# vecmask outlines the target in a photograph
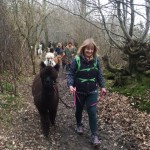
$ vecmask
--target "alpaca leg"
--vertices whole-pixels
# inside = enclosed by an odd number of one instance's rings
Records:
[[[55,120],[57,112],[57,110],[55,111],[51,111],[49,114],[50,121],[52,125],[55,125]]]
[[[48,137],[49,131],[49,122],[48,111],[39,111],[40,115],[41,122],[41,126],[43,131],[44,136],[47,137]]]

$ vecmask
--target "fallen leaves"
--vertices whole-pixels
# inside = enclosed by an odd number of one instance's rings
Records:
[[[92,145],[89,142],[91,133],[89,127],[88,121],[88,117],[86,111],[83,112],[84,135],[82,136],[77,135],[74,130],[76,126],[75,115],[74,117],[75,110],[66,108],[60,101],[59,105],[58,112],[56,120],[56,127],[50,127],[50,135],[48,139],[43,136],[40,125],[40,119],[36,109],[33,103],[33,98],[31,92],[31,88],[32,78],[28,78],[28,80],[20,85],[20,90],[19,97],[23,104],[20,108],[11,110],[12,119],[10,127],[3,125],[0,131],[0,149],[6,150],[10,149],[15,150],[21,150],[19,149],[28,150],[55,150],[69,150],[67,149],[76,150],[82,150],[84,149],[89,150],[93,149]],[[110,150],[138,150],[136,149],[144,150],[148,150],[150,147],[150,117],[147,113],[141,112],[135,109],[130,106],[128,98],[124,96],[114,92],[115,93],[109,93],[105,96],[103,100],[98,103],[97,116],[97,121],[99,133],[101,141],[100,148]],[[72,94],[70,96],[69,90],[66,85],[66,79],[60,79],[59,84],[59,88],[60,96],[65,103],[72,106],[73,100]]]
[[[116,132],[120,131],[120,132],[116,134],[122,135],[118,137],[122,140],[122,143],[124,140],[124,144],[131,143],[133,143],[128,146],[129,149],[133,149],[134,146],[139,149],[142,150],[148,149],[150,141],[150,115],[146,113],[138,111],[137,109],[134,109],[130,106],[128,98],[124,96],[114,92],[115,93],[109,93],[107,97],[105,97],[104,101],[100,104],[99,105],[99,109],[100,119],[102,123],[106,125],[109,124],[109,128],[111,126],[114,132]],[[126,138],[123,136],[124,135],[126,135]],[[129,139],[130,140],[132,141],[129,142]],[[115,143],[118,145],[116,142]],[[128,142],[127,141],[128,138]]]

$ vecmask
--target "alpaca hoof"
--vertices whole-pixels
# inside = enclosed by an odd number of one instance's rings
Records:
[[[51,123],[52,126],[55,126],[55,123]]]
[[[46,138],[50,135],[46,132],[44,133],[43,133]]]
[[[54,126],[55,126],[55,121],[51,121],[51,125]]]

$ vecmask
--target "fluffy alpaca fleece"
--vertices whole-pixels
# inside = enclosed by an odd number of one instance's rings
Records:
[[[56,64],[54,60],[53,61],[54,57],[54,54],[50,52],[46,53],[46,57],[45,55],[46,60],[44,62],[46,66],[50,65],[50,66],[54,67]]]
[[[33,82],[32,88],[32,92],[34,99],[34,103],[39,113],[41,122],[41,126],[43,131],[44,136],[46,136],[46,138],[49,134],[49,130],[50,122],[53,126],[55,124],[55,120],[57,112],[58,105],[59,99],[58,87],[56,83],[56,78],[57,80],[58,75],[57,71],[51,66],[47,66],[43,63],[45,62],[41,62],[41,68],[40,72],[35,78]]]
[[[43,52],[42,49],[42,44],[39,44],[39,48],[37,52],[37,53],[39,57],[39,59],[42,59]]]
[[[45,57],[46,59],[44,62],[46,66],[50,66],[54,67],[57,71],[58,73],[59,71],[62,57],[61,55],[57,55],[56,58],[53,53],[49,52],[48,52]]]

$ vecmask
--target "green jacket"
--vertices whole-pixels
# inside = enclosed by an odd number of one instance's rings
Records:
[[[68,64],[70,64],[77,52],[76,53],[76,49],[73,45],[70,49],[67,45],[64,50],[66,62]],[[74,54],[74,56],[71,55]]]

